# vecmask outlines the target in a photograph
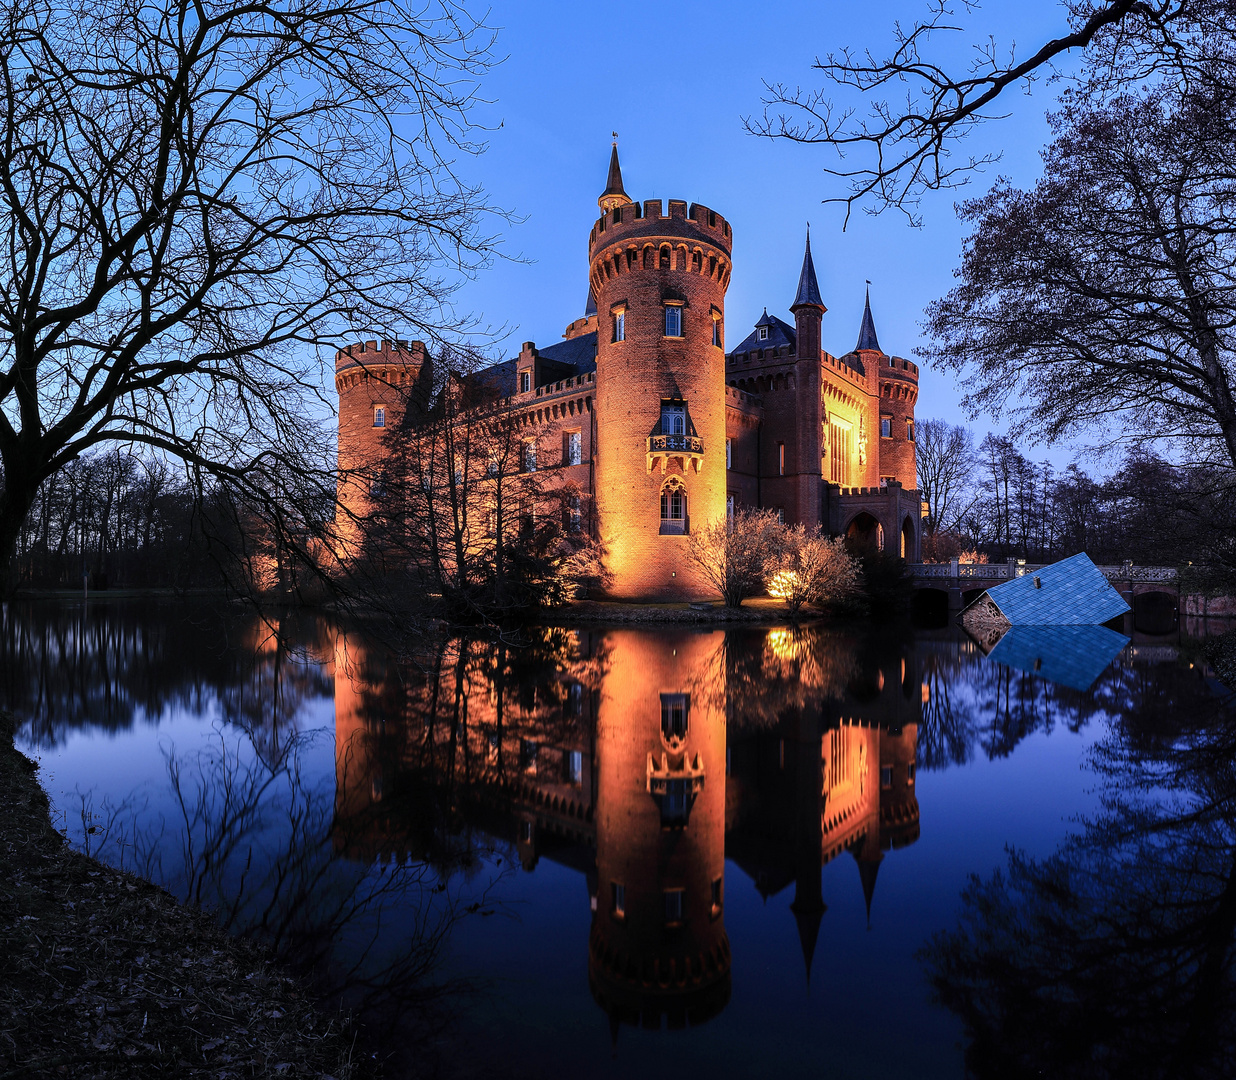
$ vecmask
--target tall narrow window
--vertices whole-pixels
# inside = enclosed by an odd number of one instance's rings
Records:
[[[716,347],[722,347],[722,340],[721,319],[715,316],[712,321],[712,344]]]
[[[776,508],[776,514],[777,520],[779,524],[784,525],[785,523],[785,516],[783,508]]]
[[[385,426],[385,410],[384,406],[375,406],[373,412],[373,426],[377,428],[381,428]]]
[[[613,915],[619,918],[625,917],[625,887],[622,883],[611,882],[611,908]]]
[[[668,924],[682,923],[684,916],[684,889],[670,889],[664,891],[664,899],[665,921]]]
[[[726,440],[726,469],[732,468],[732,439],[728,438]]]
[[[665,337],[682,337],[682,310],[680,306],[674,305],[667,305],[665,308]]]
[[[666,270],[670,269],[670,248],[668,246],[660,248],[659,259],[659,268]]]
[[[521,393],[528,393],[531,389],[531,372],[526,370],[519,373],[519,389]]]
[[[687,735],[690,701],[689,694],[660,694],[662,733],[667,742],[680,742]]]
[[[568,531],[572,533],[577,533],[581,531],[582,518],[581,503],[580,495],[573,495],[568,498],[566,512],[566,523]]]
[[[524,467],[526,472],[534,472],[537,468],[537,462],[536,445],[534,441],[529,441],[524,443]]]
[[[914,426],[914,422],[912,418],[906,420],[907,428],[907,437],[908,441],[913,442],[915,441]]]
[[[758,329],[758,340],[768,340],[768,326],[760,326]]]
[[[563,776],[564,782],[573,786],[579,786],[582,782],[582,751],[566,751],[563,756]]]
[[[727,495],[726,510],[727,521],[733,522],[735,516],[736,502],[736,496],[731,493]]]
[[[880,436],[883,438],[891,438],[891,427],[892,421],[891,417],[885,416],[880,416]]]
[[[613,342],[620,342],[625,340],[625,311],[620,311],[613,314],[613,334],[612,338]]]
[[[779,475],[784,476],[785,474],[785,446],[784,442],[777,442]]]
[[[567,433],[566,440],[566,464],[571,465],[578,465],[582,463],[582,433],[577,431]]]

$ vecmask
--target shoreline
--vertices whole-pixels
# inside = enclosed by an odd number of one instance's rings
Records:
[[[280,968],[259,945],[225,933],[205,911],[184,906],[163,889],[75,850],[51,825],[49,801],[37,778],[38,766],[14,746],[15,722],[11,714],[0,712],[0,795],[7,809],[0,822],[0,943],[5,955],[0,993],[0,1059],[5,1077],[71,1076],[83,1080],[177,1076],[202,1078],[248,1075],[359,1080],[373,1073],[354,1053],[356,1031],[347,1015],[325,1016],[303,983]]]

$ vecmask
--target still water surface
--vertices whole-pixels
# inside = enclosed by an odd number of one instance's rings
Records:
[[[725,630],[550,628],[503,640],[445,640],[400,656],[325,619],[189,606],[94,602],[83,605],[10,605],[2,610],[0,704],[19,715],[23,748],[40,760],[58,822],[74,843],[214,910],[229,928],[263,936],[293,962],[313,965],[324,990],[360,1010],[396,1074],[568,1076],[788,1075],[962,1077],[1038,1071],[1065,1076],[1081,1062],[1102,1060],[1104,1076],[1160,1058],[1185,1074],[1223,1075],[1232,1049],[1232,936],[1236,926],[1231,718],[1226,691],[1174,645],[1130,644],[1114,633],[1008,641],[989,658],[959,633],[877,627]]]

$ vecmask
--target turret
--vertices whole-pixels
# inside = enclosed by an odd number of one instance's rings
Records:
[[[822,411],[820,386],[821,340],[821,322],[827,309],[823,304],[812,259],[808,225],[804,255],[796,296],[790,310],[795,317],[797,350],[797,359],[795,379],[797,395],[797,419],[792,460],[785,463],[782,474],[795,477],[789,497],[794,501],[790,509],[793,521],[805,523],[810,529],[820,522],[821,506],[820,502]]]
[[[601,539],[611,577],[610,594],[620,597],[705,598],[716,594],[686,557],[689,531],[724,515],[726,497],[724,352],[724,299],[732,268],[730,224],[708,207],[677,200],[632,203],[623,192],[616,151],[612,155],[609,183],[599,200],[605,211],[592,229],[589,245],[590,280],[598,311],[597,400],[598,446],[595,497]]]
[[[339,399],[338,460],[336,532],[345,549],[341,554],[353,556],[361,538],[363,522],[372,510],[374,486],[381,483],[389,447],[389,434],[427,411],[432,383],[432,365],[423,342],[398,340],[361,342],[337,351],[335,359],[335,382]]]
[[[855,351],[862,361],[869,375],[876,378],[879,406],[879,441],[878,462],[881,481],[895,480],[906,489],[917,489],[914,431],[914,408],[918,392],[918,368],[912,362],[885,354],[880,347],[872,314],[868,287],[863,318]]]

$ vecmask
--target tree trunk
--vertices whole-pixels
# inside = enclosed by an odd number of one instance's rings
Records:
[[[15,592],[18,584],[17,541],[34,499],[35,488],[14,482],[12,470],[6,470],[6,485],[0,496],[0,599],[10,599]]]

